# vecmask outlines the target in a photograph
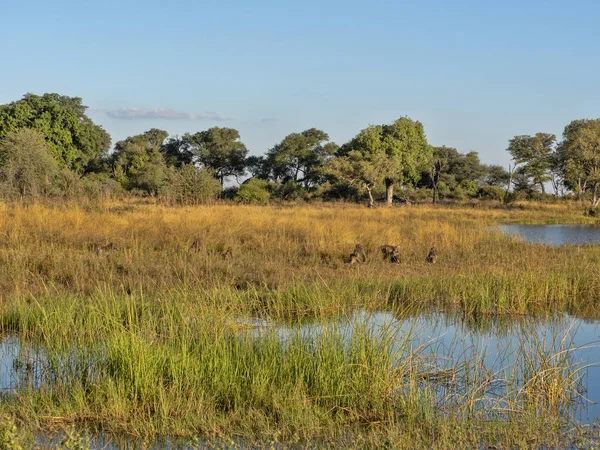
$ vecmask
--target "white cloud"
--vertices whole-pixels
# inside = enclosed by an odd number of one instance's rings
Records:
[[[115,110],[106,111],[107,115],[112,118],[122,120],[148,120],[152,119],[175,120],[188,120],[190,121],[203,120],[224,121],[230,119],[215,112],[207,112],[199,114],[178,111],[170,109],[164,108],[145,109],[141,108],[123,108]]]

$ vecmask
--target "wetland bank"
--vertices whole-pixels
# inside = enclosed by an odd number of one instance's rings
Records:
[[[545,447],[587,448],[598,444],[596,423],[594,368],[597,360],[595,322],[600,316],[600,246],[587,244],[558,246],[527,242],[489,228],[501,224],[598,223],[582,214],[582,205],[521,203],[520,207],[422,206],[366,209],[356,206],[232,206],[168,207],[146,201],[123,202],[0,204],[0,322],[3,333],[1,431],[24,447],[35,445],[34,434],[93,431],[97,434],[144,444],[166,438],[215,445],[339,446],[408,448]],[[397,264],[384,260],[379,248],[386,243],[401,247]],[[360,264],[347,264],[348,256],[360,242],[368,260]],[[438,250],[435,265],[424,261],[432,245]],[[221,256],[231,247],[232,258]]]

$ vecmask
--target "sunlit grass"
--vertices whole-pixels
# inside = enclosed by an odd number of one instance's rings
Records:
[[[23,385],[16,395],[4,397],[0,403],[10,435],[12,423],[29,428],[54,429],[73,424],[95,424],[110,432],[123,432],[133,436],[197,436],[217,442],[321,442],[338,446],[351,441],[360,447],[436,448],[477,447],[484,444],[512,447],[560,446],[570,419],[570,407],[577,398],[582,369],[574,363],[568,345],[552,345],[533,340],[524,342],[524,351],[505,361],[503,373],[483,373],[475,360],[461,361],[450,367],[432,364],[421,351],[410,350],[413,337],[373,336],[369,329],[355,329],[350,341],[334,327],[311,343],[298,333],[283,341],[269,330],[257,339],[247,321],[256,317],[281,326],[337,318],[358,309],[370,311],[385,309],[410,316],[437,309],[461,314],[468,320],[489,316],[513,318],[549,316],[562,311],[591,318],[600,316],[600,249],[596,246],[553,246],[521,242],[486,228],[501,223],[593,223],[578,204],[517,205],[511,209],[468,205],[368,209],[349,205],[275,206],[258,207],[227,205],[174,208],[146,202],[131,201],[82,204],[0,204],[0,324],[4,333],[17,336],[24,345],[37,346],[44,355],[40,390]],[[378,247],[384,244],[401,246],[400,264],[385,263]],[[367,264],[350,265],[346,261],[357,242],[367,250]],[[500,383],[505,387],[491,416],[486,392]],[[430,246],[436,246],[440,255],[435,265],[424,261]],[[235,258],[226,261],[220,256],[231,245]],[[96,252],[98,247],[113,243],[114,251]],[[441,383],[453,392],[440,395]]]

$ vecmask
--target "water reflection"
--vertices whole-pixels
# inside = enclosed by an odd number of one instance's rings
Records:
[[[596,244],[600,243],[600,226],[596,225],[574,224],[555,224],[551,225],[501,225],[493,228],[498,230],[506,234],[513,235],[527,242],[534,243],[544,243],[554,245],[577,244]]]
[[[506,379],[522,376],[520,364],[535,355],[547,355],[552,364],[556,363],[556,358],[564,358],[575,368],[591,365],[580,372],[581,380],[577,405],[570,413],[575,412],[579,421],[590,423],[600,419],[600,369],[597,365],[600,361],[600,322],[592,321],[585,322],[567,315],[558,315],[548,319],[523,318],[507,320],[505,316],[473,316],[435,312],[406,317],[401,314],[396,316],[390,312],[375,312],[359,311],[326,323],[309,323],[294,327],[257,327],[251,331],[255,337],[275,335],[284,342],[290,342],[300,338],[309,344],[317,342],[333,332],[342,336],[349,344],[356,329],[369,334],[372,338],[395,342],[391,350],[402,357],[418,355],[423,370],[437,376],[457,370],[493,374],[496,379]],[[496,383],[486,387],[486,397],[481,400],[489,403],[502,398],[512,386],[505,383]],[[441,381],[437,386],[440,399],[456,396],[462,386],[447,387]]]
[[[544,319],[525,317],[515,319],[504,316],[479,316],[434,312],[417,314],[382,312],[371,312],[360,310],[326,322],[316,322],[294,325],[279,325],[260,320],[251,321],[239,331],[240,335],[256,338],[274,337],[287,344],[302,339],[309,349],[333,331],[349,344],[357,330],[373,339],[389,341],[399,363],[407,356],[417,358],[422,386],[429,386],[439,395],[441,412],[461,402],[474,385],[454,382],[452,378],[457,371],[482,383],[481,396],[478,407],[488,414],[489,419],[506,419],[506,394],[515,390],[515,385],[508,385],[511,377],[523,377],[514,363],[530,356],[543,354],[560,356],[576,367],[584,367],[578,382],[581,386],[577,407],[567,412],[583,423],[592,423],[600,419],[600,368],[596,364],[600,362],[600,321],[583,321],[567,315],[559,315]],[[83,370],[93,379],[95,370],[102,365],[99,348],[91,357],[92,350],[67,350],[59,356],[8,335],[0,344],[0,390],[8,395],[21,388],[40,388],[58,379],[68,387],[69,376],[81,381]],[[150,443],[117,440],[98,431],[91,434],[92,448],[193,448],[189,444],[167,439]],[[38,440],[40,445],[50,446],[61,437],[39,435]],[[77,367],[78,361],[97,361],[85,367]],[[211,447],[202,442],[194,444],[194,449]],[[487,376],[492,382],[484,384]],[[85,358],[72,356],[85,354]]]

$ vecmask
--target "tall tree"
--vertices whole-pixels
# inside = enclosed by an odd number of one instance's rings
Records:
[[[293,133],[287,136],[278,144],[268,151],[264,161],[263,169],[266,168],[271,178],[277,181],[286,181],[291,180],[297,184],[307,188],[313,187],[324,179],[323,169],[327,160],[337,151],[338,146],[333,143],[327,143],[329,136],[322,130],[312,128],[299,133]]]
[[[192,145],[189,139],[184,138],[177,136],[169,137],[159,148],[165,159],[167,166],[173,166],[177,168],[192,164],[194,159],[194,154],[192,149]]]
[[[470,195],[474,195],[480,185],[484,184],[485,175],[487,174],[487,167],[481,164],[477,152],[470,152],[466,154],[459,153],[455,148],[443,146],[433,148],[433,155],[430,164],[429,170],[423,172],[420,180],[417,186],[426,187],[432,187],[433,191],[432,196],[433,204],[440,199],[440,187],[442,186],[453,192],[454,195],[464,195],[466,190]]]
[[[225,177],[232,176],[239,177],[245,173],[246,158],[248,151],[245,146],[240,140],[240,135],[237,129],[214,127],[204,131],[199,132],[193,135],[188,134],[184,135],[183,139],[189,142],[195,161],[211,171],[216,178],[220,180],[222,187],[224,182]]]
[[[357,188],[362,191],[367,193],[369,198],[369,206],[374,206],[373,190],[379,185],[384,184],[384,174],[388,163],[388,159],[382,152],[370,153],[362,153],[356,150],[349,150],[343,146],[338,152],[336,156],[328,161],[327,166],[327,172],[335,178]]]
[[[496,186],[503,187],[507,186],[510,176],[509,172],[503,167],[499,165],[487,165],[487,173],[485,179],[485,184],[492,186]]]
[[[538,185],[543,193],[545,193],[545,188],[544,183],[550,180],[550,170],[552,166],[553,153],[556,142],[556,136],[546,133],[538,133],[533,136],[524,135],[516,136],[509,141],[508,152],[510,153],[515,164],[515,171],[520,173],[524,176],[531,178],[533,184]]]
[[[576,188],[581,198],[588,189],[591,193],[591,205],[595,208],[600,202],[600,119],[592,120],[575,120],[565,127],[563,134],[563,140],[559,145],[557,151],[565,180]]]
[[[115,149],[112,155],[111,163],[116,178],[125,189],[138,189],[155,195],[164,184],[167,177],[167,168],[164,157],[160,150],[161,146],[168,135],[166,131],[153,128],[145,133],[128,138],[115,144]]]
[[[433,147],[433,154],[431,166],[429,172],[430,181],[433,189],[432,198],[432,202],[436,203],[438,199],[438,190],[440,179],[443,173],[447,172],[450,166],[450,161],[458,155],[457,149],[444,146],[442,147]]]
[[[413,183],[419,178],[421,169],[429,164],[432,154],[432,148],[427,142],[423,126],[420,122],[414,121],[407,117],[402,117],[389,125],[374,125],[363,130],[351,141],[343,147],[345,155],[354,150],[361,153],[365,161],[385,161],[379,166],[386,188],[386,200],[388,205],[392,205],[394,188],[395,184]]]
[[[90,118],[85,115],[87,107],[82,104],[82,98],[64,96],[54,93],[47,93],[41,96],[27,93],[21,100],[0,106],[0,139],[12,131],[24,128],[30,128],[35,129],[42,133],[51,153],[59,165],[81,173],[85,172],[92,165],[98,165],[98,161],[107,155],[110,148],[110,135],[101,127],[94,124]]]

